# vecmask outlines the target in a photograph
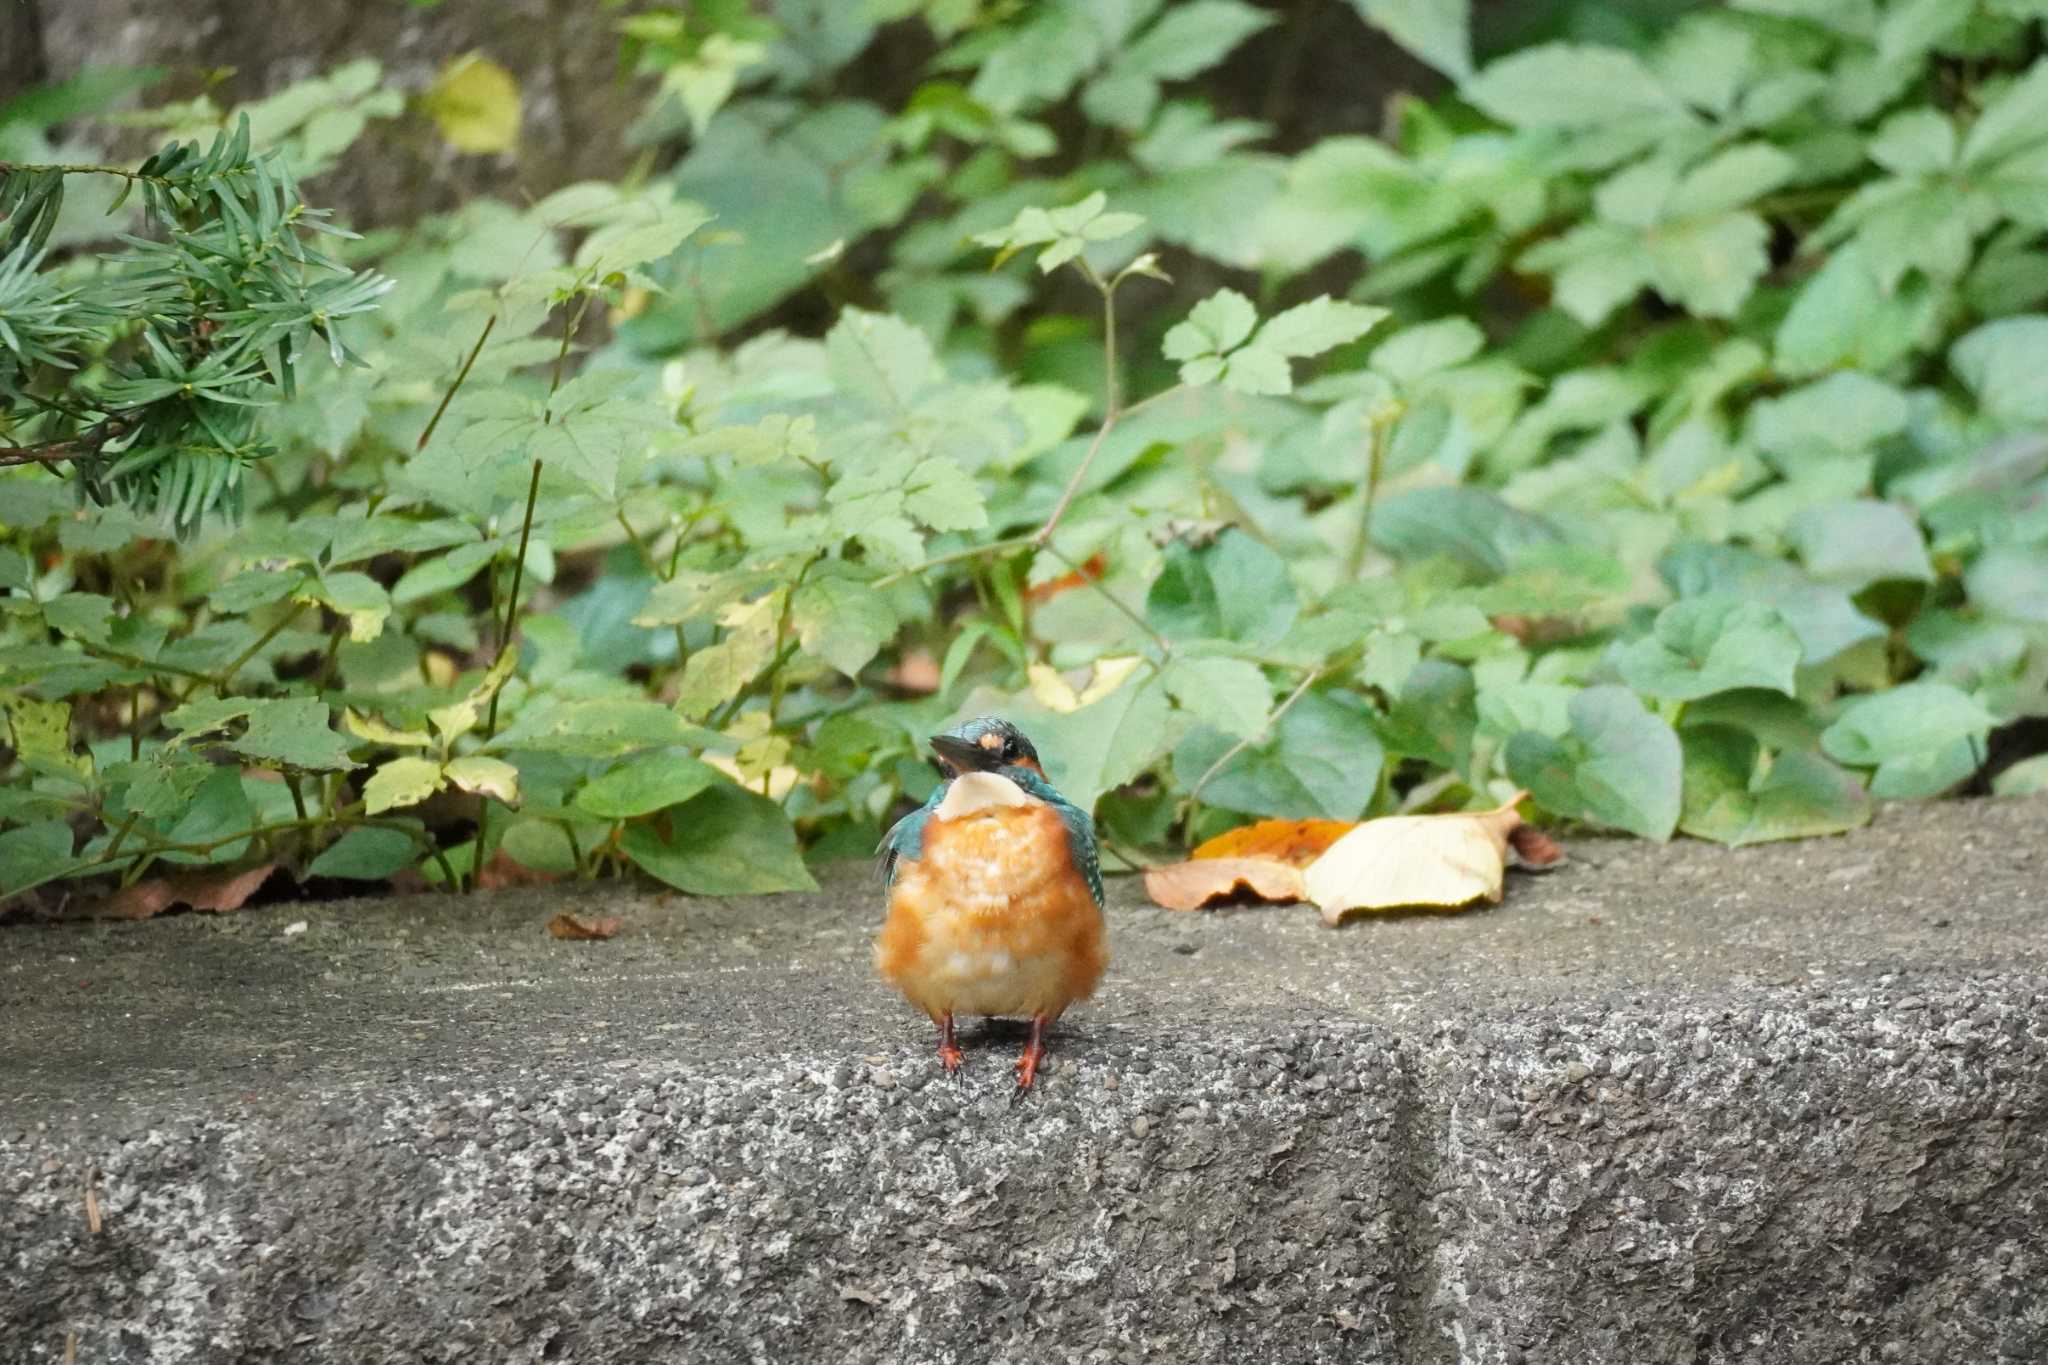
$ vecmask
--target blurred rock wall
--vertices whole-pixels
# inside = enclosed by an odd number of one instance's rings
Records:
[[[455,154],[417,115],[372,127],[369,155],[353,155],[323,179],[319,197],[357,227],[402,223],[483,190],[514,198],[537,197],[572,179],[617,174],[631,157],[621,135],[645,101],[619,74],[613,15],[590,0],[451,0],[425,9],[399,0],[0,0],[0,101],[42,76],[61,79],[89,66],[162,66],[171,74],[151,99],[185,98],[202,90],[210,72],[228,71],[214,95],[225,104],[256,98],[364,55],[383,61],[389,78],[411,93],[424,88],[448,58],[478,50],[514,72],[524,97],[521,144],[516,153],[493,157]]]

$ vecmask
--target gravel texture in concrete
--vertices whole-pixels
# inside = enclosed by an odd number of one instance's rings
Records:
[[[872,976],[879,887],[850,868],[821,896],[712,902],[577,889],[288,907],[132,924],[12,925],[0,941],[0,1361],[100,1362],[825,1361],[1727,1362],[2026,1362],[2048,1361],[2048,804],[2015,801],[1888,809],[1872,829],[1838,840],[1750,849],[1581,842],[1561,870],[1512,877],[1503,907],[1464,914],[1379,917],[1330,931],[1306,907],[1179,915],[1146,907],[1132,880],[1112,883],[1113,966],[1101,996],[1063,1022],[1038,1092],[1013,1102],[1009,1066],[1023,1038],[1013,1025],[971,1025],[962,1079],[939,1072],[927,1026]],[[559,943],[542,926],[565,905],[626,920],[611,942]]]

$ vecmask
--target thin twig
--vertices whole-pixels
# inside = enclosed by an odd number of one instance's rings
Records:
[[[498,320],[498,315],[494,313],[489,318],[456,376],[441,398],[427,425],[416,442],[416,451],[425,449],[456,394],[465,381]]]
[[[1307,674],[1300,683],[1268,716],[1256,735],[1240,739],[1224,752],[1201,776],[1190,790],[1187,798],[1190,803],[1194,802],[1211,779],[1239,754],[1256,743],[1263,743],[1280,720],[1323,675],[1320,669]]]
[[[1042,549],[1067,567],[1149,637],[1161,653],[1162,661],[1172,655],[1172,643],[1103,582],[1101,575],[1090,573],[1055,546],[1047,544]]]
[[[1345,562],[1341,582],[1354,581],[1359,577],[1370,549],[1372,518],[1392,425],[1391,421],[1374,420],[1371,429],[1367,476],[1358,527]]]
[[[542,469],[542,461],[536,457],[533,462],[519,545],[503,621],[499,631],[497,655],[494,659],[494,666],[508,648],[514,648],[513,631],[517,616],[519,597]],[[478,887],[485,856],[491,797],[479,793],[478,825],[468,888],[473,893]],[[503,689],[501,685],[491,693],[483,734],[483,741],[487,746],[495,733],[499,704]]]
[[[81,459],[98,459],[105,444],[125,434],[130,428],[125,418],[107,417],[86,430],[70,437],[30,445],[0,448],[0,468],[37,464],[51,465]]]

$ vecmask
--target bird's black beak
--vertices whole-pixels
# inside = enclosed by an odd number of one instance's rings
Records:
[[[1001,766],[1001,749],[987,747],[946,734],[932,736],[929,741],[932,750],[957,772],[992,771]]]

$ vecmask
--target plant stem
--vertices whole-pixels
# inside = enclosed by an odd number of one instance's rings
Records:
[[[303,608],[296,606],[268,629],[217,676],[209,680],[218,691],[224,694],[231,685],[235,675],[281,633],[297,620]],[[184,704],[199,688],[196,682],[177,697],[179,704]]]
[[[951,552],[928,559],[918,566],[897,571],[877,579],[872,586],[878,590],[937,567],[1001,554],[1013,550],[1028,548],[1035,543],[1035,537],[1027,535],[1008,538]]]
[[[498,316],[494,313],[488,320],[452,382],[442,396],[428,423],[416,443],[416,452],[425,448],[434,433],[457,392],[465,381],[498,320]]]
[[[1191,806],[1209,781],[1240,753],[1255,743],[1263,743],[1280,720],[1323,675],[1319,669],[1309,672],[1291,693],[1273,709],[1256,735],[1238,740],[1211,764],[1189,791],[1187,798]]]
[[[1341,582],[1355,581],[1361,573],[1371,545],[1371,524],[1386,451],[1393,425],[1391,420],[1373,420],[1371,430],[1367,477],[1358,527],[1344,565]]]
[[[514,646],[512,637],[542,470],[542,461],[536,457],[533,462],[520,539],[502,625],[499,630],[497,658],[502,658],[505,650]],[[477,834],[468,888],[472,894],[477,888],[485,859],[491,799],[488,795],[479,795]],[[486,745],[494,737],[502,686],[492,692],[484,725],[483,740]]]
[[[1173,647],[1170,641],[1102,581],[1100,575],[1091,574],[1055,546],[1047,544],[1042,549],[1067,567],[1107,601],[1117,611],[1135,624],[1158,648],[1163,660],[1171,656]]]

